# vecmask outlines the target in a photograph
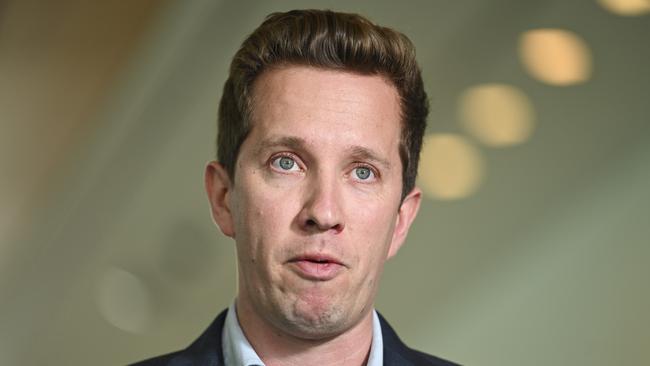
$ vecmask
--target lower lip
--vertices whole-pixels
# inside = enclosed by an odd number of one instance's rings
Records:
[[[332,262],[321,263],[304,260],[300,260],[296,261],[290,262],[291,266],[298,275],[308,280],[325,281],[333,279],[343,269],[342,265]]]

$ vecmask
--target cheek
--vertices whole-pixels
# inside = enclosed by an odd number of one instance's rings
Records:
[[[283,242],[283,238],[288,234],[293,217],[291,213],[296,209],[290,205],[295,205],[295,199],[288,199],[287,193],[271,189],[263,182],[252,182],[244,187],[236,197],[238,204],[235,224],[238,236],[236,241],[246,243],[249,256],[260,260],[269,256],[271,251]]]
[[[383,209],[377,208],[370,209],[361,214],[351,215],[355,219],[349,224],[350,234],[353,238],[353,242],[357,243],[356,248],[356,257],[365,271],[375,271],[376,267],[381,267],[386,259],[391,242],[394,225],[394,215],[387,215],[385,207]]]

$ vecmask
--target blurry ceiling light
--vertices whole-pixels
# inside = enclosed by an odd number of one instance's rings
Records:
[[[650,12],[650,0],[596,0],[600,5],[607,10],[615,14],[625,16],[632,16],[641,15]]]
[[[511,146],[525,142],[531,135],[534,124],[534,113],[532,104],[526,95],[515,87],[503,84],[492,83],[480,85],[467,89],[461,96],[459,102],[459,114],[460,120],[465,129],[483,143],[493,147]]]
[[[591,53],[587,44],[580,36],[567,30],[555,29],[538,29],[525,32],[520,36],[519,45],[519,54],[526,71],[534,78],[545,83],[558,86],[566,86],[584,82],[590,78],[592,70],[592,62]]]
[[[98,301],[98,305],[100,313],[109,323],[118,328],[125,331],[135,333],[142,333],[150,323],[152,312],[152,303],[150,294],[145,284],[136,276],[120,268],[109,268],[101,279],[99,286]]]
[[[419,177],[419,183],[427,194],[434,198],[444,200],[452,200],[466,197],[474,193],[480,184],[484,170],[484,164],[479,151],[463,137],[455,134],[434,134],[425,136],[421,159]]]

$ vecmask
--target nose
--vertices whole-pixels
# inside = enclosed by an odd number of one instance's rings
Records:
[[[308,183],[306,188],[305,200],[299,216],[299,220],[301,228],[306,231],[311,233],[322,232],[331,232],[337,234],[343,231],[345,225],[341,208],[341,199],[339,189],[335,179],[324,179],[324,177],[320,177]]]

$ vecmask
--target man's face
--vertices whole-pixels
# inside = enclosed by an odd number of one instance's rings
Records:
[[[255,82],[253,93],[254,106],[251,131],[241,147],[235,170],[234,184],[229,181],[217,189],[211,179],[227,179],[222,167],[216,163],[209,165],[206,177],[215,219],[224,233],[236,239],[239,277],[238,299],[275,328],[301,338],[320,338],[339,334],[359,323],[371,310],[385,261],[397,252],[419,207],[420,193],[416,188],[400,205],[402,185],[402,167],[398,149],[400,141],[400,108],[397,90],[383,78],[315,68],[292,66],[266,71]]]

